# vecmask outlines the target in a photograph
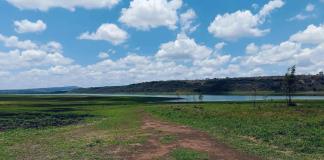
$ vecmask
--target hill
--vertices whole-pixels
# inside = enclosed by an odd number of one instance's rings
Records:
[[[259,93],[264,92],[276,94],[281,94],[284,86],[284,76],[266,76],[264,77],[251,77],[229,78],[220,78],[201,80],[179,80],[161,81],[145,82],[141,83],[122,86],[93,87],[91,88],[79,88],[71,92],[78,93],[189,93],[216,94],[239,93],[250,93],[254,90],[251,88],[256,88]],[[297,75],[296,92],[320,93],[324,91],[324,75]]]
[[[59,87],[43,88],[26,89],[7,90],[0,90],[0,94],[48,94],[61,93],[65,93],[76,89],[80,87],[72,86],[68,86],[66,87]]]

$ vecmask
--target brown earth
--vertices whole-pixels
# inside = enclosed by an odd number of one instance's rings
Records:
[[[218,142],[205,133],[191,128],[186,126],[178,125],[160,121],[155,119],[148,115],[144,115],[143,118],[143,124],[141,128],[144,132],[148,133],[149,135],[148,141],[142,145],[136,147],[135,152],[131,156],[130,160],[146,160],[159,159],[167,156],[173,150],[177,148],[185,148],[195,150],[195,151],[208,153],[209,159],[214,160],[260,160],[260,158],[243,153],[236,150],[224,144]],[[161,142],[161,137],[166,135],[171,135],[177,138],[173,141],[166,144]]]

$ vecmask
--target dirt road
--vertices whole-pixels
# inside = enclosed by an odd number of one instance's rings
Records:
[[[143,124],[141,129],[149,135],[148,141],[143,145],[138,147],[137,151],[133,154],[131,159],[138,160],[144,160],[159,159],[167,156],[173,150],[177,148],[186,148],[202,152],[208,153],[209,159],[214,160],[259,160],[260,158],[248,155],[244,153],[240,152],[225,145],[212,138],[205,133],[185,126],[177,125],[161,121],[153,118],[146,114],[143,117]],[[172,136],[176,138],[169,143],[162,143],[161,138],[167,136]]]

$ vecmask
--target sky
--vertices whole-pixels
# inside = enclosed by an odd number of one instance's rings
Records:
[[[185,80],[214,78],[260,76],[283,75],[291,65],[297,65],[297,74],[316,74],[324,69],[324,0],[251,0],[247,1],[227,0],[88,0],[1,0],[0,5],[0,89],[17,89],[68,86],[90,87],[124,85],[142,82],[162,80]]]

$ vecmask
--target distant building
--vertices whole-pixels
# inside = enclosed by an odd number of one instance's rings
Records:
[[[321,77],[324,77],[324,72],[322,71],[320,72],[319,73],[318,75]]]

